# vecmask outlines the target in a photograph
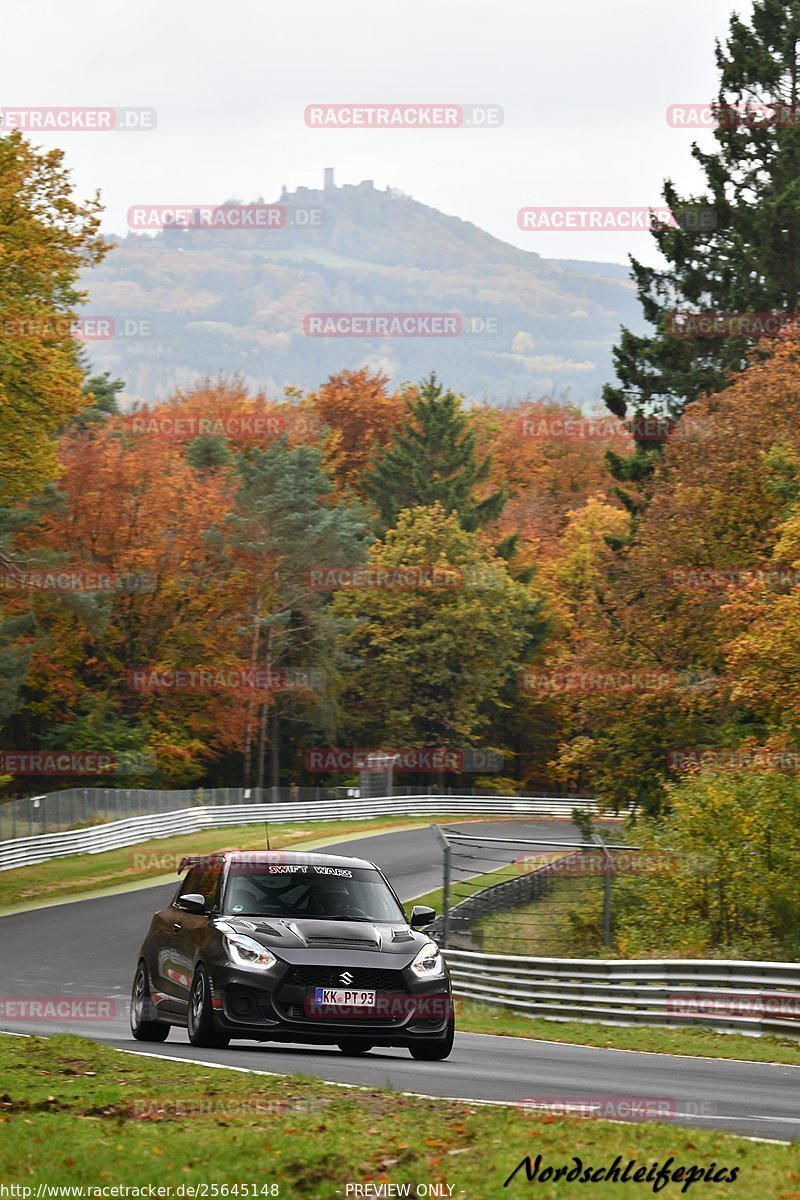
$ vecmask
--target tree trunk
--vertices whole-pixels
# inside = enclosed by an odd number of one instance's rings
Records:
[[[253,734],[255,719],[255,698],[251,695],[247,707],[246,730],[243,756],[244,760],[244,788],[250,787],[252,782],[252,769],[251,762]],[[254,628],[250,657],[250,668],[252,672],[256,670],[260,645],[260,618],[263,601],[263,587],[255,597],[253,618]]]
[[[257,779],[256,786],[260,791],[264,785],[265,750],[266,752],[267,733],[270,705],[270,700],[265,700],[261,706],[257,769]],[[265,664],[267,680],[271,678],[272,660],[273,627],[270,626],[267,642],[266,660]]]
[[[280,766],[279,761],[279,748],[278,741],[279,731],[278,708],[277,700],[272,705],[272,723],[270,752],[271,768],[271,785],[275,792],[276,798],[279,785]]]

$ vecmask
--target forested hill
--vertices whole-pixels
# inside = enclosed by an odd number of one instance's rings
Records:
[[[601,384],[611,378],[611,350],[621,322],[638,329],[642,325],[626,267],[615,264],[555,261],[505,243],[472,224],[435,210],[393,190],[378,190],[370,182],[336,187],[328,180],[325,189],[300,188],[271,200],[286,207],[287,226],[273,229],[168,229],[154,233],[131,232],[100,265],[82,277],[91,297],[85,313],[114,317],[117,336],[87,342],[93,368],[119,373],[127,382],[127,395],[151,401],[206,374],[240,372],[248,382],[277,394],[288,384],[306,388],[318,385],[332,372],[367,364],[385,371],[394,383],[418,379],[432,369],[471,400],[516,398],[555,393],[586,403],[597,399]],[[487,319],[494,332],[442,337],[314,337],[304,331],[307,313],[458,313]],[[509,206],[509,228],[517,218]]]

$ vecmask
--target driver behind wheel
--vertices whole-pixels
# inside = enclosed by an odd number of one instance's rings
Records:
[[[351,907],[352,902],[347,885],[341,879],[322,879],[317,882],[314,895],[309,906],[308,915],[333,917],[344,916]]]
[[[243,876],[234,876],[231,881],[228,904],[231,910],[236,913],[255,915],[261,912],[264,902],[264,896]]]

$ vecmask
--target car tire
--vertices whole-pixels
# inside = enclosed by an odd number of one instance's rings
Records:
[[[346,1055],[359,1055],[364,1054],[372,1050],[373,1045],[361,1042],[355,1039],[344,1039],[337,1043],[339,1050]]]
[[[138,965],[132,988],[130,1010],[130,1024],[133,1037],[137,1040],[152,1042],[164,1042],[169,1035],[170,1024],[150,1019],[154,1007],[151,995],[147,966],[143,960]]]
[[[190,1043],[195,1046],[210,1048],[225,1048],[231,1039],[217,1030],[214,1021],[210,980],[207,972],[203,966],[198,966],[191,985],[187,1015],[187,1029]]]
[[[417,1043],[412,1043],[409,1048],[412,1057],[417,1060],[426,1061],[438,1061],[446,1059],[450,1054],[453,1048],[455,1028],[455,1020],[451,1017],[445,1036],[439,1039],[427,1041],[421,1040]]]

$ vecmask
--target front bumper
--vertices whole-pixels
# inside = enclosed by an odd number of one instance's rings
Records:
[[[334,1044],[345,1039],[354,1039],[375,1045],[407,1046],[420,1041],[442,1039],[452,1019],[453,1005],[448,976],[421,981],[408,968],[397,970],[352,965],[348,967],[353,978],[352,988],[375,990],[376,998],[375,1010],[330,1010],[314,1003],[315,987],[341,987],[338,976],[345,966],[305,962],[292,964],[284,963],[268,972],[246,971],[226,963],[211,970],[215,1021],[220,1031],[233,1037],[318,1044]]]

